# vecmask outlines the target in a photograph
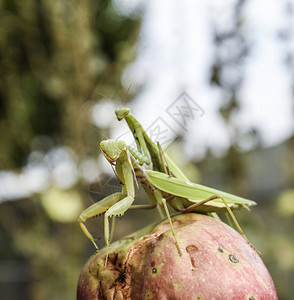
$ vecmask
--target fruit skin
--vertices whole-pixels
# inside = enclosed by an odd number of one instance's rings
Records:
[[[269,273],[258,254],[245,240],[240,234],[224,223],[205,215],[190,213],[178,215],[172,218],[178,242],[182,252],[182,256],[179,255],[172,236],[169,224],[166,220],[157,226],[150,226],[112,245],[106,268],[104,268],[106,250],[103,249],[89,259],[82,271],[78,283],[77,300],[116,299],[232,299],[262,300],[278,299],[273,282]]]

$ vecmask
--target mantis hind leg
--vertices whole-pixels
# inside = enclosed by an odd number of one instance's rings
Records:
[[[192,211],[196,208],[210,201],[212,201],[216,199],[221,199],[223,202],[225,206],[233,221],[241,235],[248,241],[244,233],[239,224],[232,211],[226,202],[224,198],[220,195],[214,195],[210,197],[192,205],[184,209],[181,209],[181,212],[188,212]]]
[[[232,219],[239,232],[245,239],[250,246],[260,254],[260,252],[253,246],[245,235],[242,229],[233,213],[231,209],[225,200],[222,196],[217,194],[210,197],[192,205],[187,208],[183,209],[180,210],[183,212],[189,212],[194,210],[195,208],[200,206],[210,201],[217,199],[221,199],[223,202],[227,210],[227,211]]]

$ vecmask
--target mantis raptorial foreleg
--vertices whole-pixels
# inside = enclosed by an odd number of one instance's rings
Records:
[[[115,193],[111,195],[98,202],[93,204],[81,213],[79,217],[78,222],[81,228],[84,233],[91,241],[94,245],[96,249],[97,250],[98,250],[98,246],[96,245],[95,240],[88,230],[84,224],[87,220],[88,219],[96,216],[106,212],[109,208],[122,199],[123,199],[124,195],[121,193]]]
[[[155,208],[157,205],[156,201],[151,196],[150,198],[152,205],[133,205],[135,195],[134,184],[134,179],[136,179],[135,173],[125,142],[121,141],[112,141],[110,140],[106,141],[102,141],[100,144],[101,151],[112,166],[115,166],[114,171],[122,186],[122,193],[115,193],[92,205],[82,212],[78,220],[80,226],[83,232],[91,241],[98,251],[98,247],[95,240],[86,227],[85,222],[90,218],[104,213],[104,234],[106,246],[107,247],[106,252],[105,266],[106,266],[108,257],[110,241],[111,241],[114,227],[114,223],[115,217],[124,215],[125,212],[129,209],[146,209]],[[112,216],[112,225],[110,231],[109,220]]]
[[[128,149],[131,154],[136,158],[141,165],[144,163],[149,165],[151,161],[150,160],[147,149],[144,139],[140,138],[140,140],[141,141],[137,142],[138,150],[132,147],[133,146],[128,146]],[[139,145],[141,146],[138,146]]]
[[[105,265],[106,267],[108,257],[110,241],[110,236],[109,231],[110,233],[109,226],[109,222],[108,218],[111,217],[115,217],[123,215],[127,209],[128,210],[130,208],[134,200],[134,196],[127,196],[112,206],[105,212],[104,219],[104,232],[105,240],[107,248],[107,252],[105,261]]]

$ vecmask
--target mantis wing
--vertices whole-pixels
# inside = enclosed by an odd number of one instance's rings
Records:
[[[153,185],[158,189],[162,191],[175,196],[189,199],[192,202],[197,202],[208,198],[214,195],[219,195],[223,197],[229,205],[232,204],[237,204],[246,206],[250,207],[251,206],[256,205],[256,202],[240,197],[215,189],[198,184],[187,181],[187,182],[175,177],[170,177],[170,176],[160,172],[149,170],[146,171],[146,176],[149,181]],[[216,199],[210,202],[211,206],[214,202],[217,207],[223,207],[221,199]]]

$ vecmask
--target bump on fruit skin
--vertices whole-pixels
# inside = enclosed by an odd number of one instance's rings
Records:
[[[102,249],[99,253],[91,257],[82,270],[78,283],[77,300],[116,299],[240,299],[248,300],[278,299],[273,282],[269,273],[258,254],[245,240],[242,236],[229,226],[217,220],[205,215],[191,213],[177,215],[172,219],[176,232],[177,239],[183,255],[179,255],[172,236],[169,224],[166,220],[154,228],[149,226],[149,235],[144,230],[134,234],[112,245],[106,269],[104,266],[106,250]]]

